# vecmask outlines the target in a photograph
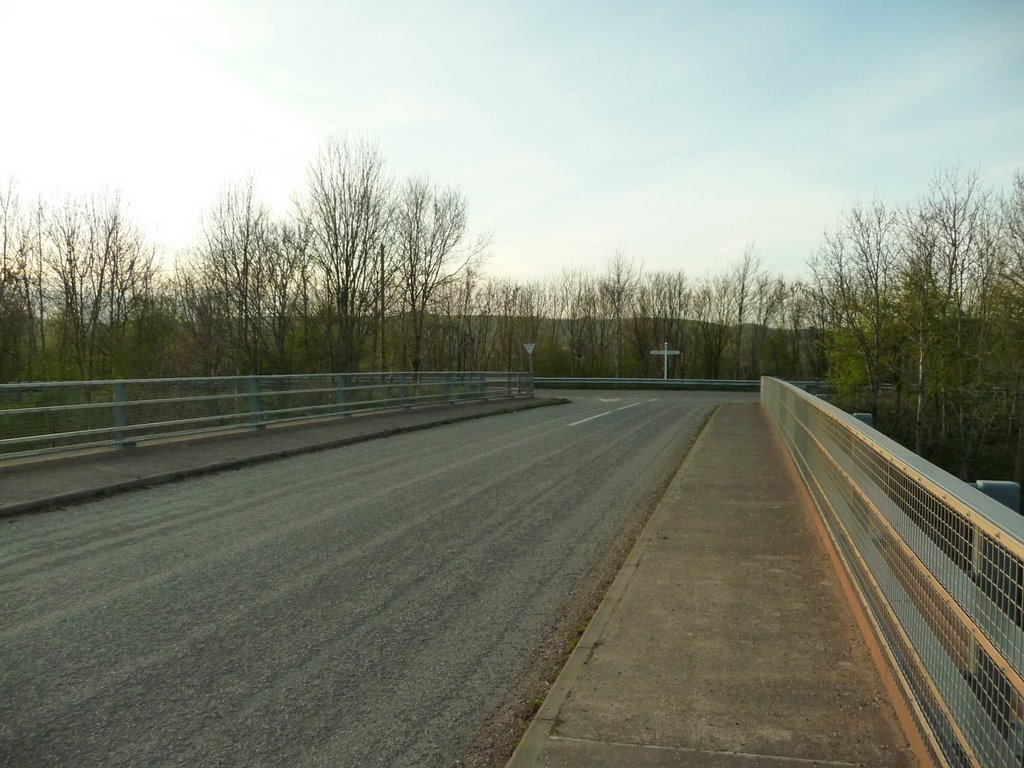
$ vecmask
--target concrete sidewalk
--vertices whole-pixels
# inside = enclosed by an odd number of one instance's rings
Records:
[[[814,511],[759,404],[721,405],[687,458],[513,756],[509,766],[699,766],[708,768],[809,766],[913,766],[917,762],[812,519]]]
[[[174,481],[187,476],[225,470],[279,458],[481,417],[567,402],[559,398],[533,398],[461,403],[400,410],[359,413],[344,417],[269,426],[256,430],[240,430],[141,443],[138,447],[99,449],[20,459],[0,460],[0,517],[68,504],[119,491]]]

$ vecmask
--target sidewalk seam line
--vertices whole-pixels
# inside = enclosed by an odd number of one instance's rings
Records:
[[[572,742],[584,744],[592,744],[650,750],[739,757],[745,759],[764,759],[790,763],[809,764],[825,766],[841,766],[845,768],[856,768],[863,763],[773,755],[768,754],[727,750],[706,749],[676,745],[662,745],[562,736],[552,734],[549,738],[554,741]]]

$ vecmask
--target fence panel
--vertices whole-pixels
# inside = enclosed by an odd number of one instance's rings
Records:
[[[1024,614],[1021,609],[1024,586],[1024,518],[831,405],[780,380],[762,379],[762,401],[793,457],[858,590],[924,736],[942,765],[1017,768],[1024,763]]]

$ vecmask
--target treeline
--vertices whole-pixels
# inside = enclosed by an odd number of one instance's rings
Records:
[[[536,372],[548,375],[607,376],[659,376],[662,363],[649,352],[666,342],[683,353],[672,361],[672,376],[753,377],[765,370],[785,376],[816,376],[825,371],[807,286],[788,283],[763,268],[751,248],[737,265],[715,276],[692,279],[681,272],[650,272],[619,252],[600,269],[571,269],[549,279],[522,283],[487,275],[483,270],[488,240],[468,235],[467,201],[460,192],[419,177],[399,182],[388,176],[379,149],[363,142],[332,138],[310,163],[306,184],[290,216],[276,218],[259,199],[251,179],[227,189],[203,217],[199,238],[169,269],[160,269],[154,246],[130,219],[127,206],[117,194],[25,204],[12,183],[0,199],[0,380],[47,380],[372,370],[525,369],[524,341],[536,342]]]
[[[979,173],[955,168],[938,173],[923,198],[903,207],[880,201],[854,206],[842,214],[811,262],[812,288],[824,312],[828,377],[842,405],[875,413],[879,428],[964,479],[1024,479],[1024,264],[1024,172],[1016,172],[1010,192],[1000,195],[985,186]]]
[[[203,217],[200,237],[167,273],[159,271],[155,250],[131,220],[119,196],[100,196],[24,206],[12,184],[0,200],[1,251],[0,260],[0,379],[51,379],[347,371],[379,365],[419,369],[424,362],[429,316],[439,288],[480,260],[486,242],[467,237],[467,202],[460,192],[419,177],[397,182],[387,176],[379,150],[366,143],[330,139],[310,165],[307,183],[291,216],[277,219],[258,198],[251,179],[228,189]]]
[[[261,202],[251,179],[231,187],[204,214],[197,240],[169,267],[161,268],[155,250],[116,194],[49,202],[20,200],[13,183],[0,196],[0,381],[400,370],[525,370],[524,342],[534,342],[537,375],[660,377],[662,360],[650,352],[666,343],[681,354],[669,359],[671,377],[716,378],[829,378],[842,406],[875,413],[878,426],[915,450],[968,479],[980,474],[1024,480],[1024,381],[1024,173],[1017,172],[1008,194],[986,188],[980,174],[956,168],[939,173],[920,200],[904,206],[878,200],[845,210],[811,259],[805,280],[787,280],[763,265],[752,245],[734,263],[695,277],[680,271],[651,271],[619,250],[598,267],[569,269],[541,280],[515,281],[485,273],[488,239],[469,235],[467,201],[461,192],[422,177],[394,180],[374,144],[331,138],[313,158],[291,214],[277,217]]]

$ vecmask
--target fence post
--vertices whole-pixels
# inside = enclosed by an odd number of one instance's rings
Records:
[[[113,425],[115,428],[114,436],[115,442],[119,447],[131,447],[134,443],[125,439],[125,435],[124,428],[127,424],[126,409],[125,403],[127,402],[126,387],[124,382],[116,382],[114,386],[113,421]]]
[[[453,403],[451,396],[451,379],[452,375],[449,371],[444,374],[443,393],[444,401],[449,404]]]
[[[263,426],[261,419],[261,393],[259,376],[249,376],[249,400],[250,426],[254,428],[259,428]]]
[[[407,391],[406,378],[405,374],[398,374],[399,384],[399,403],[401,407],[408,407],[406,400],[407,396]]]
[[[512,374],[513,373],[509,372],[506,374],[507,378],[506,395],[511,398],[512,392]]]
[[[349,415],[349,411],[346,410],[347,401],[346,378],[345,374],[339,374],[335,376],[336,396],[336,400],[339,415]]]

